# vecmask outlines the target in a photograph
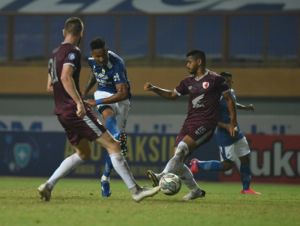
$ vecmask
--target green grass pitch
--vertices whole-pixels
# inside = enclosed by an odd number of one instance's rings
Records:
[[[111,185],[113,192],[111,198],[102,198],[101,193],[101,188],[99,180],[91,179],[63,179],[59,181],[52,193],[51,202],[44,202],[39,199],[36,189],[40,184],[44,183],[46,179],[34,178],[12,178],[0,177],[0,226],[9,226],[20,225],[24,226],[41,225],[55,226],[60,225],[68,226],[97,225],[109,226],[113,225],[120,226],[126,225],[131,226],[151,226],[161,225],[166,226],[170,225],[175,226],[199,226],[212,225],[229,226],[238,225],[245,226],[268,225],[272,226],[277,225],[283,226],[300,225],[300,216],[299,212],[300,202],[300,185],[276,185],[254,184],[254,189],[262,193],[262,195],[240,195],[241,185],[237,183],[215,183],[199,182],[200,186],[207,191],[206,198],[189,201],[181,201],[182,197],[189,192],[185,184],[176,196],[166,196],[161,192],[153,198],[149,198],[139,203],[135,203],[131,198],[130,192],[122,181],[112,180]],[[149,181],[138,181],[140,185],[147,184],[151,186]]]

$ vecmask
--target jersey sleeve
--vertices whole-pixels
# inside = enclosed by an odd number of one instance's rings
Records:
[[[180,83],[174,90],[177,94],[179,96],[183,95],[187,95],[189,93],[186,81],[186,79],[185,79],[180,82]]]
[[[80,63],[80,61],[81,55],[80,50],[79,50],[75,48],[71,49],[70,49],[66,51],[65,60],[64,58],[63,66],[66,65],[68,65],[72,67],[76,70]]]
[[[221,94],[223,94],[227,92],[230,92],[230,90],[224,78],[223,77],[218,75],[217,77],[216,75],[216,84],[217,88]]]
[[[119,64],[114,65],[114,71],[112,75],[114,80],[115,85],[116,85],[126,82],[125,72],[126,73],[125,65],[121,63],[117,63]]]

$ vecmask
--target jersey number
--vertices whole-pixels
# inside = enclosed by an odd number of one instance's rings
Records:
[[[50,75],[52,80],[52,84],[55,84],[58,80],[58,79],[56,71],[56,58],[55,56],[54,61],[51,57],[48,63],[48,68],[50,71],[49,75]]]

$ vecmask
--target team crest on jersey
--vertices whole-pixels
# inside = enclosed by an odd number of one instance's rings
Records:
[[[68,56],[68,57],[70,60],[74,60],[76,58],[76,54],[74,53],[70,53]]]
[[[188,89],[191,90],[192,88],[192,86],[188,86]]]
[[[204,89],[207,89],[209,86],[209,82],[203,82],[202,85]]]
[[[105,74],[105,69],[102,69],[102,74]]]

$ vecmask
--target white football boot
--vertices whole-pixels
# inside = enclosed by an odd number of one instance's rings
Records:
[[[132,197],[134,201],[138,203],[144,199],[148,197],[152,197],[157,194],[160,190],[160,186],[159,186],[152,188],[141,187],[137,185],[136,187],[131,190],[132,194]]]
[[[195,191],[192,191],[187,195],[182,198],[182,200],[192,200],[197,198],[201,198],[205,197],[206,193],[204,190],[198,189],[198,190],[194,192]]]
[[[54,187],[50,184],[46,182],[47,183],[45,183],[41,185],[37,188],[37,192],[40,194],[40,198],[44,201],[50,201],[51,196],[51,192],[53,188]]]

